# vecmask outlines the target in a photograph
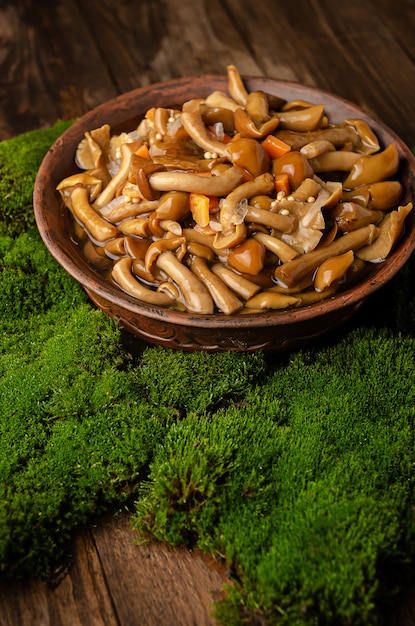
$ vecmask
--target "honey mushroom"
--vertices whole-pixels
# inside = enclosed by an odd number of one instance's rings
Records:
[[[402,194],[402,184],[396,180],[389,180],[387,181],[381,181],[370,184],[362,185],[352,190],[346,191],[342,191],[342,197],[344,201],[348,200],[357,202],[361,205],[374,210],[386,211],[390,209],[398,203]]]
[[[349,250],[341,255],[331,257],[323,261],[317,270],[314,280],[314,287],[317,292],[321,292],[342,279],[354,260],[354,255],[353,250]]]
[[[196,255],[192,255],[189,264],[190,269],[205,286],[209,292],[218,309],[226,315],[234,314],[240,311],[244,307],[244,303],[230,290],[217,274],[211,271],[205,259]]]
[[[225,284],[234,292],[245,300],[248,300],[254,296],[260,289],[259,285],[245,278],[228,267],[219,263],[215,263],[211,267],[212,272],[220,277]]]
[[[195,142],[198,145],[208,152],[212,152],[219,156],[228,157],[228,152],[226,146],[223,142],[217,140],[209,136],[207,129],[203,120],[200,105],[200,101],[196,100],[192,100],[183,104],[181,119],[183,126],[189,135]]]
[[[172,304],[174,300],[168,292],[155,291],[146,287],[132,275],[132,268],[133,260],[128,257],[123,257],[115,262],[110,275],[112,280],[127,293],[140,300],[146,303],[158,306],[168,306]]]
[[[94,199],[101,188],[102,181],[88,174],[85,173],[64,179],[57,187],[64,202],[76,219],[80,221],[95,240],[102,243],[117,236],[118,232],[117,228],[98,214],[91,204]]]
[[[306,132],[315,130],[321,126],[324,114],[324,105],[321,104],[304,108],[298,110],[284,111],[278,113],[279,124],[279,128],[299,132]]]
[[[243,222],[245,218],[247,210],[247,200],[253,196],[264,193],[270,193],[274,186],[274,180],[271,174],[266,173],[257,177],[253,180],[243,183],[234,188],[220,203],[220,224],[224,233],[230,229]]]
[[[239,133],[241,137],[246,138],[259,139],[263,138],[274,131],[280,122],[278,115],[275,115],[271,117],[267,115],[261,122],[258,117],[256,121],[249,113],[248,110],[241,108],[236,109],[234,113],[234,118],[235,130]],[[248,97],[248,104],[250,96],[255,95],[259,98],[258,92],[252,92]]]
[[[223,172],[207,177],[202,177],[194,173],[175,171],[156,172],[150,176],[150,183],[153,188],[159,191],[169,191],[173,190],[192,193],[198,193],[215,196],[223,196],[229,193],[242,181],[243,176],[241,170],[234,166],[228,168]]]
[[[298,298],[294,296],[284,294],[269,290],[266,290],[254,295],[251,299],[246,302],[245,306],[249,309],[261,310],[272,309],[285,309],[293,306],[299,302]]]
[[[184,300],[184,304],[189,312],[203,314],[213,314],[214,310],[214,302],[208,290],[205,286],[190,269],[185,266],[171,251],[166,251],[157,256],[156,265],[168,275],[179,288]]]
[[[233,100],[237,102],[240,106],[245,107],[248,96],[248,92],[242,79],[237,69],[234,64],[229,64],[226,69],[227,69],[228,89],[231,96]]]
[[[368,261],[375,263],[382,262],[388,255],[402,232],[406,216],[411,212],[413,207],[412,203],[408,203],[406,206],[401,206],[396,210],[386,214],[379,226],[379,234],[376,240],[372,243],[369,242],[367,246],[357,250],[356,254],[361,260]]]
[[[111,199],[115,197],[116,193],[118,187],[127,180],[130,163],[133,152],[138,148],[139,144],[135,143],[126,143],[121,145],[121,151],[122,157],[120,166],[117,172],[110,180],[103,190],[94,201],[94,209],[98,210],[108,203]]]

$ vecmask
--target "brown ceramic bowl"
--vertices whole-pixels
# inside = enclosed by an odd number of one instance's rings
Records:
[[[178,312],[145,304],[131,297],[107,282],[83,257],[72,237],[69,216],[56,191],[56,185],[64,178],[77,171],[74,159],[77,145],[87,131],[108,123],[115,132],[132,130],[151,106],[172,107],[192,98],[203,97],[215,90],[227,91],[227,76],[201,76],[177,79],[136,89],[99,106],[79,119],[55,142],[45,157],[37,176],[34,193],[34,209],[38,228],[46,246],[55,258],[84,288],[94,303],[117,321],[134,336],[151,343],[184,350],[231,351],[252,351],[260,349],[270,352],[280,352],[304,346],[326,335],[347,321],[370,295],[392,278],[407,260],[415,247],[415,210],[406,219],[405,231],[388,260],[371,266],[363,282],[322,302],[301,308],[252,314],[227,316],[221,314],[201,315]],[[351,103],[324,91],[295,83],[255,77],[243,77],[249,90],[260,89],[288,100],[299,98],[324,105],[331,121],[340,122],[348,117],[359,117],[367,120],[384,146],[395,141],[401,157],[400,179],[406,191],[401,204],[414,200],[415,172],[415,160],[408,148],[395,134],[382,123],[372,118]]]

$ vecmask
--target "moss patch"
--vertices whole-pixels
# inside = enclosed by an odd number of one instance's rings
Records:
[[[300,351],[284,357],[266,357],[262,354],[187,354],[150,346],[137,355],[131,355],[116,324],[92,306],[81,287],[50,257],[33,225],[32,194],[36,171],[51,142],[65,129],[60,123],[48,131],[37,131],[0,144],[0,329],[1,347],[0,370],[0,569],[4,576],[31,574],[42,576],[62,557],[73,529],[109,507],[135,501],[134,525],[146,533],[174,544],[196,545],[228,560],[235,582],[215,611],[218,621],[228,626],[243,624],[377,624],[386,605],[408,580],[415,558],[414,479],[414,445],[415,263],[413,258],[386,287],[377,292],[330,346]]]

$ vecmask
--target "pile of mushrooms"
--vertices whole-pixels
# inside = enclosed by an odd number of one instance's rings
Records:
[[[181,109],[156,107],[149,110],[135,130],[112,136],[109,124],[86,133],[75,154],[79,172],[62,180],[56,188],[72,215],[75,235],[87,260],[119,288],[134,297],[152,305],[203,314],[222,313],[226,315],[303,306],[328,297],[341,288],[355,283],[368,263],[381,263],[389,254],[400,235],[412,204],[399,206],[403,186],[396,178],[400,157],[394,143],[382,149],[377,138],[365,120],[348,118],[340,124],[331,124],[322,105],[299,100],[286,102],[259,90],[248,92],[235,66],[227,66],[228,93],[216,91],[204,98],[186,101]]]

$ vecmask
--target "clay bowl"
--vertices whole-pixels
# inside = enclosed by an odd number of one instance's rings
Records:
[[[144,304],[111,285],[83,258],[71,235],[71,226],[69,216],[56,191],[56,185],[65,177],[77,171],[74,159],[76,147],[86,131],[108,123],[115,132],[132,130],[151,106],[172,107],[192,98],[203,97],[215,90],[227,91],[227,78],[223,76],[202,76],[177,79],[133,90],[99,106],[79,119],[55,142],[43,160],[36,180],[34,194],[34,208],[37,225],[45,244],[53,256],[84,288],[95,305],[114,318],[137,339],[182,350],[231,351],[252,351],[260,349],[269,352],[280,352],[295,349],[317,341],[343,324],[356,313],[366,299],[394,276],[410,256],[415,246],[415,210],[407,216],[405,231],[393,252],[383,263],[372,265],[361,283],[324,301],[302,308],[238,316],[204,315],[177,312]],[[340,122],[348,117],[361,117],[369,123],[383,145],[396,142],[401,158],[400,179],[404,186],[405,192],[402,204],[414,200],[415,160],[406,145],[388,128],[351,103],[324,91],[295,83],[255,77],[244,77],[248,90],[260,89],[288,100],[301,99],[324,104],[331,121]]]

